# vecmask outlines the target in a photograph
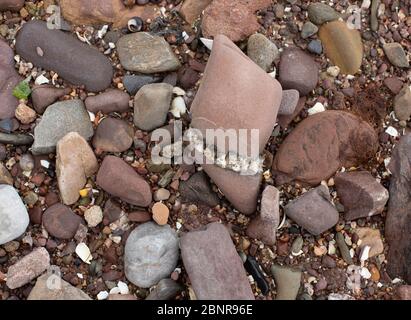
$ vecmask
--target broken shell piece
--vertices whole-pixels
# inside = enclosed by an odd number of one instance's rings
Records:
[[[43,75],[41,75],[37,77],[35,81],[35,84],[38,85],[47,84],[49,83],[49,79],[48,79]]]
[[[117,285],[119,289],[121,294],[125,295],[129,294],[129,289],[127,284],[121,281],[119,281]]]
[[[310,115],[310,116],[315,114],[318,113],[322,112],[326,110],[323,104],[319,102],[317,102],[313,107],[307,110],[309,115]]]
[[[173,90],[173,94],[177,95],[178,96],[183,96],[187,93],[184,90],[179,87],[174,87]]]
[[[98,293],[97,298],[99,300],[105,300],[109,297],[109,293],[106,291],[102,291]]]
[[[185,102],[183,98],[179,96],[180,97],[176,97],[172,102],[171,108],[170,112],[172,113],[174,117],[179,118],[181,117],[181,115],[186,113],[186,111],[187,111]]]
[[[360,259],[361,263],[362,263],[368,259],[369,257],[369,252],[371,248],[370,246],[364,246],[360,254]]]
[[[86,244],[82,242],[78,244],[75,250],[76,254],[79,256],[82,261],[88,264],[90,264],[92,259],[92,256],[90,250]]]
[[[388,134],[393,137],[398,137],[399,133],[398,132],[394,127],[390,126],[384,131]]]
[[[360,271],[360,275],[365,279],[369,279],[371,278],[371,274],[369,270],[365,267],[362,267]]]
[[[115,287],[110,290],[110,294],[120,294],[121,293],[120,288],[116,287]]]
[[[213,40],[205,38],[200,38],[200,41],[205,45],[203,46],[207,47],[211,52],[213,44]]]

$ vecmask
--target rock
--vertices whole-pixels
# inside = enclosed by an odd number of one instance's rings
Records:
[[[282,144],[274,159],[273,166],[273,173],[275,177],[277,185],[282,184],[288,181],[295,180],[315,186],[323,180],[330,178],[339,168],[355,166],[367,160],[370,156],[374,155],[378,148],[378,138],[373,128],[367,123],[347,112],[330,110],[318,113],[309,117],[301,122],[287,137]]]
[[[6,42],[0,39],[0,101],[2,102],[0,106],[0,120],[5,119],[13,118],[15,114],[15,111],[18,105],[18,100],[14,97],[12,93],[14,89],[22,79],[15,70],[14,65],[14,51],[10,48]],[[1,9],[1,3],[0,6]]]
[[[411,177],[411,135],[407,134],[401,138],[399,142],[394,149],[392,155],[388,168],[392,174],[389,191],[390,196],[388,206],[388,211],[385,226],[385,235],[389,245],[387,270],[390,276],[395,277],[400,277],[408,283],[411,283],[411,273],[409,268],[411,261],[411,254],[409,245],[411,241],[411,195],[409,181]]]
[[[307,21],[303,26],[301,32],[301,37],[304,39],[306,39],[310,37],[318,32],[318,28],[316,25],[309,21]]]
[[[399,93],[403,87],[403,83],[399,78],[394,76],[394,77],[385,78],[384,81],[385,86],[394,94],[399,94]]]
[[[23,0],[2,0],[0,4],[0,11],[9,11],[18,12],[23,6],[25,1]]]
[[[308,51],[314,54],[321,55],[322,51],[323,51],[322,44],[320,40],[314,40],[310,41],[307,47]]]
[[[345,241],[344,235],[340,232],[337,232],[335,238],[341,255],[345,262],[349,265],[353,264],[354,263],[352,258],[350,254],[350,251]]]
[[[32,89],[31,97],[35,111],[40,114],[43,114],[47,107],[49,106],[65,95],[67,95],[71,92],[71,88],[57,88],[53,86],[47,85],[40,85],[42,86],[37,86]]]
[[[258,287],[263,295],[267,295],[269,291],[269,285],[266,280],[264,276],[260,266],[255,258],[251,256],[247,256],[246,263],[245,261],[244,266],[247,271],[253,278],[256,282]]]
[[[396,291],[396,296],[401,300],[411,300],[411,285],[402,285],[398,287]]]
[[[202,300],[254,300],[254,296],[249,283],[241,260],[237,252],[226,227],[218,223],[211,223],[201,229],[184,234],[181,239],[180,244],[182,259],[197,299]]]
[[[309,5],[308,10],[308,16],[311,22],[315,23],[317,25],[321,25],[326,22],[333,21],[339,19],[339,14],[331,7],[325,4],[321,3],[313,3]]]
[[[378,229],[366,228],[358,228],[354,231],[358,236],[360,241],[357,242],[360,243],[359,247],[364,248],[365,246],[369,246],[370,248],[368,256],[370,258],[378,255],[382,253],[383,253],[384,249],[383,243],[381,237],[380,231]],[[391,260],[386,259],[389,261]]]
[[[410,66],[409,61],[405,52],[401,44],[397,43],[386,43],[383,47],[385,54],[392,65],[402,68],[409,68]]]
[[[150,131],[163,125],[166,120],[168,111],[170,108],[173,87],[171,85],[163,83],[157,84],[149,84],[144,86],[139,90],[134,99],[134,123],[138,128],[146,131]]]
[[[28,296],[27,300],[92,300],[88,295],[81,290],[71,285],[67,282],[60,278],[56,275],[51,275],[47,273],[38,278],[35,285]],[[54,285],[49,285],[52,280]]]
[[[9,185],[13,186],[13,182],[14,182],[13,178],[10,173],[4,165],[0,162],[0,185]]]
[[[260,240],[268,245],[274,245],[276,241],[276,231],[279,224],[280,215],[279,210],[279,190],[272,186],[267,186],[264,190],[262,195],[261,204],[261,210],[260,215],[253,219],[250,223],[247,229],[247,235],[251,238]]]
[[[164,204],[160,202],[158,202],[154,204],[152,209],[153,215],[153,220],[159,225],[166,225],[168,221],[169,215],[169,211],[168,207]]]
[[[130,300],[135,301],[133,300],[138,300],[134,295],[128,294],[110,294],[107,300]]]
[[[48,208],[43,214],[42,218],[45,229],[54,237],[60,239],[72,239],[74,236],[82,220],[79,216],[74,213],[70,208],[59,203],[57,203]]]
[[[134,95],[144,86],[148,84],[156,83],[161,81],[161,77],[150,75],[125,75],[123,79],[123,83],[125,88],[129,94]]]
[[[275,280],[277,291],[276,300],[295,300],[297,296],[300,287],[301,277],[301,271],[296,269],[281,266],[273,264],[271,268],[271,272]]]
[[[21,236],[25,231],[29,224],[29,216],[25,207],[18,193],[13,187],[8,185],[0,184],[0,222],[1,220],[0,229],[0,246],[15,239]]]
[[[278,118],[278,122],[281,128],[287,128],[290,123],[299,115],[304,108],[305,107],[305,103],[307,99],[306,97],[300,97],[294,110],[293,114],[289,115],[283,115],[281,114],[281,110],[286,108],[280,106],[279,114]],[[283,92],[283,100],[288,102],[286,99],[287,99],[288,94],[285,93],[288,91],[293,91],[291,90],[286,90],[284,91]],[[291,99],[290,104],[290,106],[292,101]],[[295,90],[297,93],[299,92]]]
[[[346,23],[341,21],[332,21],[334,22],[327,23],[320,27],[319,36],[323,45],[326,55],[334,64],[340,68],[342,73],[354,75],[360,70],[362,62],[363,52],[363,46],[360,33],[357,30],[348,28]],[[348,51],[347,48],[351,48]]]
[[[128,20],[134,17],[140,17],[144,22],[148,19],[154,20],[156,16],[160,15],[160,11],[156,6],[148,4],[143,6],[135,6],[131,9],[127,9],[121,0],[90,0],[86,1],[78,0],[62,0],[59,2],[64,19],[74,24],[81,25],[92,25],[113,24],[114,29],[126,27]]]
[[[152,35],[146,32],[139,32],[126,35],[120,38],[117,43],[117,49],[121,65],[127,70],[139,72],[144,74],[148,74],[162,72],[174,71],[180,68],[181,64],[169,45],[163,37]]]
[[[362,171],[350,172],[338,173],[335,178],[335,183],[340,202],[344,205],[345,219],[348,221],[371,216],[382,212],[388,200],[389,195],[387,190],[368,172]]]
[[[331,228],[338,222],[339,216],[337,211],[331,201],[328,188],[322,185],[305,193],[296,199],[287,204],[287,205],[284,209],[285,214],[299,225],[314,235],[318,235]]]
[[[67,101],[58,102],[48,107],[41,120],[34,129],[34,143],[32,147],[32,153],[35,155],[50,153],[54,151],[58,141],[70,132],[78,132],[84,139],[89,140],[93,134],[93,128],[88,114],[81,100],[69,100]]]
[[[279,116],[288,116],[292,115],[295,111],[299,101],[299,93],[296,89],[293,89],[289,90],[284,90],[283,93],[280,107],[278,112]]]
[[[148,183],[138,174],[134,170],[134,169],[121,159],[114,156],[106,156],[103,161],[98,172],[96,182],[103,190],[112,195],[119,198],[124,201],[137,206],[147,207],[151,202],[152,198],[151,189]]]
[[[20,104],[19,104],[15,111],[15,117],[23,124],[29,124],[35,121],[36,117],[36,112],[32,109],[23,103],[22,103]]]
[[[152,222],[147,222],[137,227],[130,233],[125,246],[124,262],[125,274],[128,280],[139,287],[148,288],[156,284],[161,280],[168,277],[176,267],[179,256],[179,244],[178,237],[175,231],[168,226],[159,226]]]
[[[16,40],[16,51],[24,59],[31,62],[36,66],[45,69],[57,72],[59,76],[75,85],[84,85],[88,91],[101,91],[110,86],[113,74],[113,69],[110,60],[97,50],[67,34],[62,31],[48,28],[46,22],[34,20],[24,24],[18,33]]]
[[[30,253],[22,258],[13,265],[9,267],[7,275],[7,281],[6,283],[9,288],[13,290],[21,287],[28,283],[43,273],[50,265],[50,256],[47,250],[43,247],[35,249]]]
[[[179,293],[184,289],[180,284],[171,279],[162,279],[150,293],[147,297],[146,300],[170,300],[172,299]]]
[[[106,114],[113,112],[117,112],[121,113],[124,112],[129,111],[129,104],[130,96],[126,93],[120,90],[116,89],[109,89],[102,93],[95,96],[91,96],[87,97],[85,101],[85,105],[88,111],[95,113],[100,111]]]
[[[200,74],[191,68],[187,66],[183,66],[179,71],[178,74],[178,83],[180,87],[187,90],[193,88],[200,79]]]
[[[213,0],[188,0],[184,1],[179,12],[185,20],[187,22],[191,25],[197,20],[203,11],[212,1]]]
[[[259,0],[255,1],[243,0],[222,0],[213,2],[205,9],[201,26],[204,36],[207,38],[215,37],[218,35],[225,35],[233,41],[236,42],[246,39],[250,35],[256,32],[260,27],[255,12],[258,10],[263,9],[271,5],[271,0]]]
[[[378,31],[378,25],[379,27],[378,18],[378,9],[380,5],[380,0],[372,0],[370,15],[370,22],[371,30],[375,32]]]
[[[405,84],[401,91],[398,93],[394,99],[394,109],[396,117],[400,120],[407,121],[408,121],[411,115],[411,87],[407,84]]]
[[[196,204],[204,204],[210,207],[216,207],[219,203],[219,199],[216,193],[212,189],[211,185],[207,177],[202,170],[191,176],[189,180],[180,182],[179,190],[181,195],[183,199],[183,201],[192,202]]]
[[[84,217],[87,222],[89,227],[93,228],[97,226],[102,222],[103,218],[103,212],[101,208],[101,207],[94,205],[86,210],[84,214]]]
[[[317,64],[312,57],[300,49],[295,47],[286,48],[282,53],[279,68],[279,81],[284,89],[295,89],[299,92],[300,96],[308,95],[317,86],[318,80],[318,73],[319,69]]]
[[[76,132],[70,132],[57,142],[56,158],[56,171],[58,184],[61,198],[66,205],[73,205],[80,197],[79,191],[85,186],[87,179],[97,172],[98,168],[98,163],[93,151],[85,139]]]
[[[169,199],[170,197],[170,191],[166,189],[162,188],[160,188],[155,192],[153,197],[155,201],[164,201]]]
[[[96,150],[115,153],[119,152],[123,152],[129,149],[133,143],[134,131],[132,127],[126,122],[122,120],[110,117],[109,117],[102,120],[99,124],[95,132],[93,139],[93,145]]]
[[[31,135],[25,134],[11,134],[1,133],[0,131],[0,143],[4,144],[19,145],[30,145],[32,144],[34,139]]]
[[[271,68],[271,66],[275,60],[279,57],[280,54],[277,46],[262,34],[257,33],[249,37],[248,42],[247,49],[247,53],[248,57],[261,67],[264,71],[268,72]]]

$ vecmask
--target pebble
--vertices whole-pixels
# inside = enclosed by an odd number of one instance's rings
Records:
[[[26,171],[31,172],[34,168],[35,164],[33,156],[29,153],[25,153],[20,157],[19,164],[20,168],[24,171]]]
[[[57,180],[61,198],[66,205],[73,205],[80,197],[79,191],[85,186],[87,179],[96,173],[98,169],[98,163],[93,151],[84,138],[76,132],[70,132],[58,141],[56,151],[56,168]]]
[[[169,215],[169,211],[168,207],[164,204],[160,202],[156,202],[158,203],[155,203],[152,209],[153,215],[153,220],[159,225],[166,225],[168,221]]]
[[[118,153],[123,152],[127,150],[131,147],[133,143],[134,131],[133,127],[126,122],[122,120],[115,118],[111,117],[107,117],[100,122],[95,132],[92,142],[94,148],[100,152],[109,152]]]
[[[0,245],[4,244],[13,240],[21,236],[26,230],[29,224],[29,216],[27,211],[18,193],[12,186],[1,184],[0,187],[0,221],[3,221],[0,225]]]
[[[22,258],[13,265],[9,267],[7,274],[7,279],[6,283],[9,288],[13,290],[21,287],[28,283],[43,273],[50,265],[50,256],[48,252],[45,248],[36,248],[30,253]]]
[[[123,79],[123,83],[125,88],[129,94],[134,95],[144,86],[148,84],[156,83],[161,81],[161,77],[152,75],[125,75]]]
[[[336,232],[336,242],[341,255],[345,262],[349,265],[353,264],[353,261],[348,247],[345,241],[345,239],[342,233],[338,232],[337,234]]]
[[[95,205],[87,209],[84,213],[84,217],[87,222],[89,227],[93,228],[99,225],[103,220],[103,212],[101,208],[101,207]]]
[[[196,21],[203,11],[212,1],[213,0],[186,0],[181,7],[180,11],[179,11],[183,18],[191,25]]]
[[[48,107],[41,120],[36,126],[34,130],[34,143],[32,147],[32,151],[33,155],[47,154],[55,151],[55,148],[59,140],[71,132],[76,132],[87,140],[91,138],[93,134],[93,128],[88,114],[81,100],[68,100],[70,101],[58,102]]]
[[[110,86],[113,74],[113,69],[110,60],[97,50],[83,43],[60,30],[48,28],[46,22],[35,20],[25,23],[18,33],[16,39],[16,51],[22,58],[33,63],[37,67],[57,72],[60,77],[76,85],[84,85],[88,90],[96,92],[101,91]],[[38,48],[41,49],[42,54],[40,56]],[[75,59],[72,58],[75,53]]]
[[[29,124],[35,121],[37,115],[35,111],[23,103],[20,103],[17,107],[15,111],[15,117],[23,124]]]
[[[169,199],[170,197],[170,191],[166,189],[162,188],[161,188],[154,192],[154,193],[153,197],[155,201],[164,201]]]
[[[271,68],[271,66],[276,59],[280,57],[280,53],[276,45],[263,35],[259,33],[257,33],[250,36],[248,40],[247,49],[247,53],[248,57],[261,67],[264,71],[268,72]]]
[[[281,116],[292,116],[296,110],[297,107],[299,102],[299,93],[297,90],[291,89],[289,90],[284,90],[282,94],[282,98],[280,107],[278,113]]]
[[[380,231],[378,229],[366,228],[357,228],[355,231],[359,238],[360,243],[359,246],[361,248],[368,246],[370,247],[368,255],[369,258],[376,256],[377,256],[382,253],[383,253],[384,247],[381,237]]]
[[[106,114],[113,112],[118,112],[120,113],[128,111],[130,110],[129,103],[130,98],[129,94],[117,89],[109,89],[104,92],[94,96],[90,96],[86,98],[85,103],[86,109],[92,113],[96,113],[100,111]]]
[[[0,12],[7,11],[17,12],[22,8],[24,4],[24,0],[3,0],[0,4]]]
[[[297,296],[300,286],[301,278],[301,274],[302,274],[300,270],[281,266],[273,264],[271,267],[271,272],[275,280],[277,291],[276,300],[295,300]]]
[[[150,34],[146,32],[139,32],[126,35],[120,38],[117,43],[117,49],[121,65],[127,70],[148,74],[173,71],[177,70],[182,66],[178,59],[174,54],[169,44],[161,37]]]
[[[309,21],[307,21],[303,26],[301,32],[301,37],[304,39],[306,39],[312,36],[318,32],[318,28],[316,25]]]
[[[25,134],[11,134],[1,133],[0,131],[0,143],[4,144],[19,145],[31,145],[33,142],[33,138],[31,135]]]
[[[47,107],[51,105],[64,96],[69,94],[72,90],[69,88],[57,88],[51,85],[41,85],[33,87],[31,95],[31,99],[33,103],[33,106],[37,113],[43,114]]]
[[[380,5],[380,0],[372,0],[371,8],[370,13],[370,22],[371,30],[375,32],[378,31],[379,24],[378,21],[378,9]]]
[[[402,68],[409,68],[410,64],[406,54],[401,44],[394,42],[396,43],[386,43],[383,47],[384,52],[391,64],[397,67]]]
[[[6,252],[10,253],[15,251],[19,249],[20,245],[21,244],[17,241],[11,241],[9,242],[4,244],[3,247]]]
[[[179,293],[183,290],[183,288],[180,284],[175,281],[171,279],[162,279],[155,287],[150,293],[147,297],[146,300],[170,300],[172,299]]]
[[[13,178],[10,173],[5,166],[1,163],[0,164],[0,185],[4,184],[7,185],[11,185],[12,187],[14,180],[13,182]]]
[[[309,5],[308,10],[308,16],[311,22],[315,23],[317,25],[321,25],[327,22],[331,21],[336,20],[339,18],[339,14],[331,7],[325,4],[321,3],[313,3]]]
[[[174,98],[171,104],[171,108],[170,111],[176,119],[177,118],[181,118],[181,116],[187,112],[186,104],[183,97],[177,96],[179,97]]]
[[[210,207],[215,207],[219,202],[219,198],[212,189],[211,185],[208,178],[204,172],[200,171],[192,175],[187,181],[183,181],[180,183],[179,190],[182,197],[183,201],[185,201],[204,204]]]
[[[399,93],[395,96],[394,101],[394,109],[396,117],[400,120],[407,121],[408,121],[411,115],[411,86],[407,84],[405,84]]]
[[[167,114],[170,108],[173,87],[169,84],[161,83],[159,84],[149,84],[144,86],[139,90],[134,99],[134,123],[138,128],[146,131],[150,131],[161,126],[166,122]]]
[[[125,274],[128,280],[139,287],[148,288],[156,284],[161,280],[168,277],[176,267],[179,256],[179,243],[177,233],[167,225],[165,226],[159,226],[152,222],[148,222],[138,226],[130,233],[125,246],[124,258]]]
[[[57,203],[48,208],[43,214],[42,218],[43,222],[43,225],[50,235],[58,239],[72,239],[76,233],[77,229],[78,229],[81,222],[81,218],[73,212],[70,208],[59,203]]]
[[[300,236],[298,236],[293,242],[291,248],[291,253],[296,256],[301,254],[302,250],[302,249],[304,242],[303,238]]]

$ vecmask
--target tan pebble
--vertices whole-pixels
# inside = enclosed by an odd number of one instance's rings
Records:
[[[18,120],[23,124],[29,124],[35,121],[36,117],[36,112],[32,109],[26,105],[21,103],[22,104],[19,104],[15,111],[15,115]]]
[[[250,244],[251,244],[249,240],[245,238],[243,238],[242,241],[242,246],[243,250],[247,250],[250,246]]]
[[[371,278],[374,282],[378,282],[380,279],[380,273],[378,269],[375,265],[371,265],[369,268],[369,270],[371,274]]]
[[[103,230],[103,233],[107,235],[111,234],[111,230],[109,226],[105,226]]]
[[[314,248],[314,252],[316,256],[322,256],[326,254],[328,250],[327,251],[327,247],[323,246],[318,246],[320,247],[315,246]]]
[[[153,219],[157,224],[162,225],[166,225],[168,221],[169,214],[169,210],[167,206],[164,204],[160,202],[156,202],[158,203],[155,203],[152,209],[153,215]]]

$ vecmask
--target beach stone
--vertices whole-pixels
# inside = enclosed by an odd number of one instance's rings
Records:
[[[271,0],[257,0],[253,1],[245,0],[221,0],[219,1],[214,1],[205,9],[201,26],[203,34],[206,38],[216,37],[218,35],[225,35],[233,41],[235,42],[243,40],[257,31],[260,27],[255,12],[271,5]]]
[[[387,259],[388,263],[387,270],[390,276],[395,277],[400,277],[411,285],[411,272],[409,267],[411,262],[410,241],[411,243],[411,196],[409,180],[411,176],[411,133],[401,137],[399,144],[394,148],[388,168],[392,174],[389,191],[390,196],[388,204],[388,209],[385,227],[385,236],[389,245],[389,249]]]
[[[200,229],[184,234],[180,240],[180,244],[182,259],[197,299],[202,300],[254,300],[254,296],[252,291],[241,259],[236,250],[229,233],[225,226],[218,223],[212,223]]]
[[[130,96],[126,93],[120,90],[116,89],[109,89],[102,93],[95,96],[91,96],[87,97],[85,101],[85,105],[88,111],[95,113],[100,111],[106,114],[113,112],[117,112],[121,113],[124,112],[129,111],[129,104]]]
[[[396,96],[394,99],[394,109],[396,117],[400,120],[407,121],[408,121],[411,115],[411,86],[407,84],[405,84],[402,89]]]
[[[396,291],[396,296],[401,300],[411,300],[411,285],[402,285],[398,287]]]
[[[50,153],[54,151],[58,141],[70,132],[78,132],[84,139],[89,140],[93,135],[93,129],[89,115],[86,110],[82,101],[77,99],[75,100],[69,100],[55,103],[47,108],[41,120],[34,129],[34,143],[32,147],[32,151],[33,155],[37,155]]]
[[[139,174],[134,171],[134,169],[121,159],[114,156],[106,156],[103,161],[98,172],[96,182],[103,190],[112,195],[119,198],[124,201],[137,206],[147,207],[152,202],[152,195],[150,186]]]
[[[320,25],[326,22],[327,22],[339,19],[339,14],[331,7],[325,4],[321,3],[313,3],[309,5],[308,10],[308,16],[311,22],[315,23],[316,25]]]
[[[52,70],[58,73],[59,76],[75,85],[84,85],[87,90],[96,92],[101,91],[110,86],[113,74],[113,69],[110,60],[96,49],[59,30],[49,29],[46,22],[35,20],[25,23],[18,33],[16,39],[16,51],[25,60],[31,62],[36,66],[48,70]]]
[[[23,6],[25,1],[23,0],[2,0],[0,3],[0,11],[9,11],[18,12]]]
[[[94,205],[86,210],[84,213],[84,217],[89,227],[93,228],[97,226],[102,222],[103,218],[103,212],[101,208],[101,207]]]
[[[328,188],[322,185],[305,193],[296,199],[287,204],[284,209],[285,214],[299,225],[314,235],[319,235],[337,224],[339,217],[338,211],[331,202]]]
[[[150,131],[161,126],[166,122],[167,114],[170,108],[173,88],[171,85],[163,83],[148,84],[144,86],[139,90],[134,99],[134,123],[138,128],[146,131]]]
[[[15,116],[20,123],[25,124],[29,124],[35,121],[36,117],[36,112],[32,109],[23,103],[19,104],[15,111]]]
[[[197,20],[203,11],[212,1],[213,0],[188,0],[184,1],[179,12],[185,20],[187,22],[191,25]]]
[[[95,25],[112,24],[115,29],[126,27],[129,20],[134,17],[140,17],[144,22],[148,19],[154,20],[161,13],[157,6],[149,4],[142,6],[133,6],[130,10],[124,5],[123,0],[90,0],[86,1],[80,0],[62,0],[59,2],[64,19],[76,25]]]
[[[49,85],[42,85],[40,86],[35,86],[32,90],[31,97],[33,104],[33,106],[37,113],[43,114],[46,108],[55,102],[60,98],[67,95],[71,92],[71,88],[57,88],[53,86]]]
[[[383,47],[385,54],[392,65],[402,68],[409,68],[410,66],[408,58],[401,44],[397,43],[386,43]]]
[[[147,297],[146,300],[170,300],[172,299],[179,293],[184,289],[180,284],[175,281],[171,279],[162,279],[150,293]]]
[[[56,275],[51,275],[47,273],[37,278],[35,285],[28,296],[27,300],[92,300],[86,293],[79,289],[73,286]],[[52,283],[56,286],[49,286],[50,282],[54,280]]]
[[[384,209],[389,197],[388,191],[368,172],[362,171],[356,171],[354,172],[350,172],[338,173],[334,179],[337,191],[337,194],[344,207],[345,217],[348,221],[371,216],[376,214],[380,214]]]
[[[161,280],[168,277],[173,271],[177,265],[179,254],[179,241],[176,232],[168,226],[159,226],[152,222],[147,222],[136,227],[130,234],[125,245],[124,262],[125,274],[128,280],[137,286],[143,288],[148,288],[156,284]]]
[[[0,246],[15,239],[21,236],[25,231],[29,224],[29,216],[27,210],[22,201],[19,195],[16,190],[11,186],[0,183]]]
[[[281,104],[278,112],[279,116],[288,116],[293,115],[295,111],[299,101],[299,93],[298,91],[294,89],[289,89],[291,90],[284,90],[282,96]]]
[[[78,229],[82,219],[77,215],[68,207],[59,203],[50,206],[42,215],[43,225],[50,235],[58,239],[72,239]]]
[[[277,46],[266,37],[261,34],[257,33],[250,36],[248,40],[247,51],[247,56],[252,60],[264,70],[268,72],[271,68],[272,63],[278,58],[280,54]]]
[[[286,138],[275,156],[272,169],[275,177],[276,184],[280,185],[288,181],[295,180],[314,186],[329,178],[341,167],[349,167],[354,166],[368,160],[378,150],[378,138],[373,128],[367,123],[355,116],[345,111],[339,111],[331,110],[315,114],[302,121]]]
[[[184,201],[204,204],[210,207],[216,207],[219,203],[219,199],[216,193],[212,189],[210,182],[203,170],[194,174],[186,181],[182,181],[179,187],[179,191]]]
[[[144,86],[148,84],[156,83],[161,81],[162,78],[157,76],[151,75],[125,75],[123,79],[123,83],[125,88],[129,94],[134,95]]]
[[[166,225],[168,221],[169,215],[169,211],[168,207],[164,204],[160,202],[158,202],[154,204],[152,208],[153,216],[153,220],[159,225]]]
[[[295,47],[291,47],[284,50],[281,55],[279,70],[279,81],[284,89],[294,89],[298,91],[301,97],[307,95],[317,87],[319,67],[312,57],[300,49]]]
[[[384,79],[384,83],[390,91],[394,94],[399,94],[402,88],[404,83],[399,78],[394,76],[395,77],[391,77]]]
[[[324,24],[320,27],[319,34],[325,53],[329,59],[333,62],[333,64],[339,67],[342,73],[354,75],[360,70],[363,56],[363,46],[360,33],[357,30],[348,28],[346,23],[341,21],[335,21]],[[350,47],[350,51],[346,49]]]
[[[372,2],[370,12],[370,24],[371,30],[375,32],[378,31],[379,24],[378,21],[378,10],[381,2],[379,1],[381,0],[372,0]]]
[[[279,224],[280,215],[279,210],[279,190],[272,186],[267,186],[264,190],[262,194],[261,205],[261,210],[260,215],[253,219],[248,226],[246,231],[247,235],[251,238],[260,240],[264,243],[268,245],[274,245],[276,241],[276,231]]]
[[[18,84],[23,79],[19,76],[14,67],[14,53],[7,43],[0,38],[0,102],[1,100],[0,109],[0,120],[13,118],[15,115],[15,111],[18,105],[18,100],[14,97],[12,93],[14,89]]]
[[[273,264],[271,268],[271,272],[275,280],[276,285],[277,289],[277,293],[276,300],[295,300],[297,296],[300,287],[301,279],[302,272],[297,269],[286,267],[281,266]]]
[[[99,124],[95,132],[93,139],[93,145],[96,150],[115,153],[119,152],[123,152],[129,149],[133,143],[134,131],[131,125],[124,121],[116,118],[109,117],[102,120]]]
[[[286,108],[280,106],[279,114],[278,118],[278,122],[281,128],[287,128],[290,123],[299,115],[304,108],[305,107],[305,103],[307,99],[306,97],[300,97],[295,108],[293,113],[289,115],[281,114],[282,109],[286,110]],[[284,90],[283,93],[283,100],[287,101],[286,98],[287,98],[286,91],[291,91],[289,90]],[[283,101],[282,100],[282,105],[283,103]]]
[[[13,186],[13,182],[14,182],[13,178],[10,173],[4,165],[0,162],[0,185],[9,185]]]
[[[127,70],[139,72],[145,74],[174,71],[180,68],[181,64],[169,45],[163,37],[152,35],[146,32],[139,32],[126,35],[120,38],[117,43],[117,49],[121,65]]]
[[[43,247],[35,249],[30,253],[22,258],[13,265],[9,267],[7,274],[7,280],[6,285],[11,289],[16,289],[21,287],[28,283],[43,273],[50,265],[50,256],[46,248]]]
[[[25,134],[13,134],[1,133],[0,131],[0,143],[4,144],[19,145],[30,145],[32,144],[34,139],[31,135]]]
[[[301,37],[304,39],[306,39],[310,37],[318,32],[318,28],[316,25],[309,21],[307,21],[303,26],[301,32]]]
[[[323,50],[322,44],[320,40],[313,40],[311,41],[310,41],[307,47],[308,51],[315,54],[320,55],[322,55],[321,54]]]
[[[356,228],[355,232],[358,236],[360,243],[359,247],[362,249],[366,246],[370,246],[369,254],[369,258],[377,256],[382,253],[383,253],[384,249],[383,243],[380,232],[378,229],[366,228]],[[388,260],[390,265],[390,260],[387,259]]]

